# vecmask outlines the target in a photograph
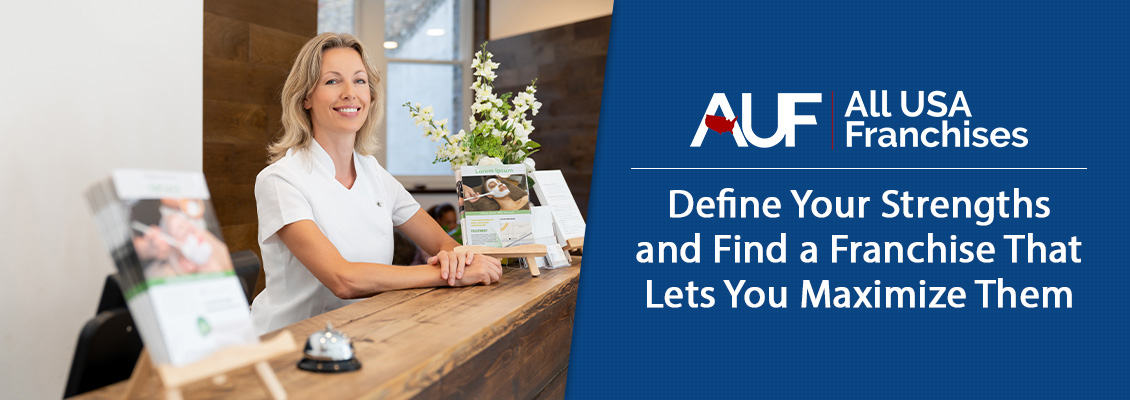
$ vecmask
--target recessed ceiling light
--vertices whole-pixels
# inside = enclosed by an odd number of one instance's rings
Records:
[[[445,34],[445,30],[443,29],[438,28],[434,28],[432,29],[428,29],[426,32],[427,35],[432,36],[441,36]]]
[[[387,41],[383,43],[385,49],[394,49],[398,48],[398,43],[394,41]]]

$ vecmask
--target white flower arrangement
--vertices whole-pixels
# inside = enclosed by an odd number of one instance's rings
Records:
[[[447,127],[447,119],[435,121],[432,106],[423,107],[419,104],[405,103],[416,125],[422,127],[424,137],[434,142],[442,142],[437,149],[435,162],[450,162],[453,170],[462,166],[480,165],[525,164],[528,170],[533,170],[534,162],[529,156],[538,151],[539,144],[529,139],[534,127],[527,117],[526,112],[536,116],[542,104],[536,100],[536,78],[525,90],[514,96],[510,93],[498,95],[493,90],[493,81],[497,76],[494,71],[501,65],[492,61],[492,54],[486,50],[486,43],[483,43],[472,64],[475,80],[471,87],[475,100],[471,107],[472,113],[469,119],[469,132],[461,128],[457,134],[452,135]]]

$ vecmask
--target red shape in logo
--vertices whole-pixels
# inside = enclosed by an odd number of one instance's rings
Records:
[[[724,116],[706,115],[705,118],[705,123],[708,128],[720,134],[727,132],[732,133],[733,127],[738,117],[737,115],[733,119],[727,120]]]

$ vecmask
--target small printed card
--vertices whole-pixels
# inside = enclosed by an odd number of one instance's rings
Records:
[[[534,189],[542,206],[551,208],[555,232],[558,237],[559,244],[565,245],[567,239],[583,238],[585,236],[586,224],[580,211],[560,170],[534,171],[533,176],[535,182]]]

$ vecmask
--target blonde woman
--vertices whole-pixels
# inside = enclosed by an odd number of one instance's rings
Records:
[[[474,254],[459,255],[452,251],[457,245],[373,157],[376,147],[373,128],[378,124],[385,106],[380,88],[381,79],[365,47],[353,35],[324,33],[310,40],[301,49],[282,90],[283,134],[268,147],[270,165],[257,176],[255,190],[259,223],[258,240],[261,246],[267,287],[252,302],[252,317],[258,333],[272,331],[380,292],[421,287],[490,284],[498,281],[502,272],[498,259]],[[426,265],[392,266],[394,225],[431,255]]]

